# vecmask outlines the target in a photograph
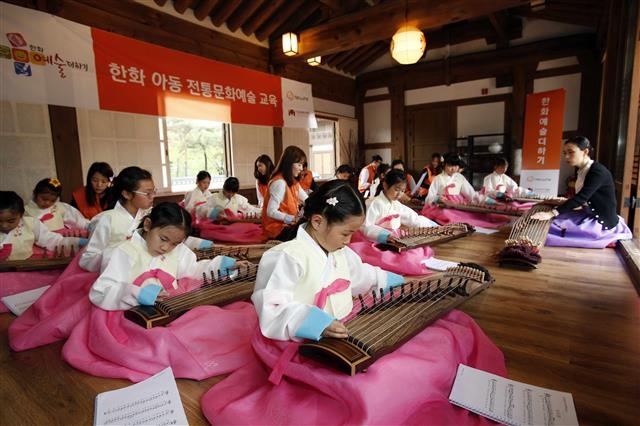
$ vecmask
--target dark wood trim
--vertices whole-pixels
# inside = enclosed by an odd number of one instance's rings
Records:
[[[578,55],[584,52],[594,52],[595,38],[593,34],[581,34],[536,42],[508,48],[453,57],[447,60],[449,72],[445,73],[445,60],[422,62],[412,65],[375,71],[358,76],[356,80],[358,91],[364,92],[368,89],[387,86],[391,80],[395,83],[403,83],[406,90],[442,85],[448,82],[453,83],[475,80],[483,78],[493,78],[504,74],[508,70],[515,66],[526,64],[537,66],[538,62],[548,60]]]
[[[405,135],[405,107],[404,103],[405,97],[405,91],[402,84],[392,86],[390,89],[391,97],[391,130],[392,152],[392,158],[406,158],[407,145]]]
[[[393,154],[393,144],[390,140],[390,142],[375,143],[363,144],[363,149],[362,151],[366,150],[375,149],[391,149]]]
[[[79,138],[77,122],[76,109],[72,107],[68,107],[48,105],[53,147],[57,177],[63,184],[63,190],[61,199],[66,202],[70,201],[72,191],[84,184],[84,178],[82,174],[82,165],[79,144]]]
[[[511,98],[511,94],[501,94],[497,95],[494,95],[461,99],[457,99],[448,101],[444,101],[429,103],[411,105],[406,107],[406,111],[410,111],[423,109],[426,107],[434,107],[452,106],[456,107],[459,106],[480,104],[498,102],[505,101]]]
[[[391,100],[391,95],[390,93],[388,94],[377,95],[369,96],[365,97],[364,100],[365,103],[381,101],[387,100]]]
[[[277,127],[273,127],[274,151],[274,157],[273,161],[276,166],[284,150],[282,128]]]

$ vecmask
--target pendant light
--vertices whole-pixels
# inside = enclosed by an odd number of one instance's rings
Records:
[[[399,28],[392,38],[390,49],[391,56],[401,64],[412,64],[417,62],[422,56],[426,47],[426,40],[424,35],[421,30],[408,24],[408,0],[407,0],[405,10],[405,24]]]

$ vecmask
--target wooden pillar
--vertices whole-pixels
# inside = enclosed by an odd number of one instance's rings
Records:
[[[396,84],[389,87],[391,98],[391,153],[392,159],[398,159],[396,158],[406,159],[408,150],[405,134],[405,116],[404,93],[404,84]]]
[[[77,122],[76,109],[72,107],[68,107],[49,105],[49,114],[57,176],[63,185],[63,190],[61,198],[65,202],[70,201],[72,191],[85,183],[82,173],[82,166]]]
[[[510,140],[512,149],[517,149],[522,148],[524,129],[524,119],[527,94],[532,93],[533,89],[533,75],[535,71],[536,64],[522,64],[514,67],[512,71],[513,77],[513,87],[511,107]]]
[[[276,166],[282,154],[284,149],[283,144],[283,132],[282,128],[278,127],[273,127],[273,132],[274,154],[274,158],[273,160]]]
[[[594,52],[578,54],[578,58],[581,69],[580,106],[577,134],[586,137],[591,141],[596,142],[598,133],[597,128],[598,121],[599,89],[601,79],[600,65]]]
[[[358,122],[357,141],[356,148],[357,146],[357,150],[355,158],[355,164],[352,164],[352,166],[359,170],[359,165],[364,165],[366,160],[364,155],[365,149],[365,142],[364,138],[365,132],[364,107],[364,100],[366,91],[361,89],[357,89],[357,93],[356,108],[356,118]]]

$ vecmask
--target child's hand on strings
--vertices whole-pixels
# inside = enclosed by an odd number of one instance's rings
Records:
[[[348,332],[346,326],[340,322],[335,320],[326,327],[322,333],[322,337],[344,338],[348,338]]]
[[[169,297],[170,295],[167,291],[163,289],[158,294],[156,298],[156,302],[160,302],[163,301]]]

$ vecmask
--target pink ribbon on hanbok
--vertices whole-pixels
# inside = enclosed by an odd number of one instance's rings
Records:
[[[301,343],[294,342],[290,342],[283,351],[274,366],[268,378],[269,381],[275,385],[279,384],[287,366],[297,351]],[[347,290],[350,284],[350,280],[341,279],[337,279],[326,287],[320,290],[316,295],[314,299],[314,305],[321,309],[323,309],[326,304],[328,297],[334,294]]]
[[[455,188],[456,186],[457,185],[453,182],[445,186],[443,193],[444,191],[444,195],[452,195],[449,192],[449,188]]]
[[[378,220],[375,224],[379,226],[384,227],[385,222],[386,223],[389,223],[389,226],[392,220],[400,217],[400,215],[398,214],[393,214],[386,216]]]
[[[54,218],[54,215],[51,213],[46,213],[40,217],[40,221],[44,223],[45,222]]]
[[[328,286],[320,290],[316,295],[314,301],[315,306],[321,309],[325,307],[328,297],[332,295],[346,290],[349,288],[350,282],[349,280],[341,279],[337,279]]]
[[[228,209],[224,209],[223,212],[227,219],[241,219],[242,217],[242,215],[239,211],[238,214],[234,213],[232,210],[227,208]]]
[[[505,185],[501,183],[497,185],[496,186],[496,192],[506,192],[506,185]],[[505,189],[500,189],[501,187]]]
[[[161,269],[152,269],[145,272],[138,276],[133,282],[134,285],[141,286],[144,282],[146,280],[150,278],[155,278],[159,280],[163,287],[167,290],[172,290],[173,288],[172,284],[175,279],[172,275]]]

